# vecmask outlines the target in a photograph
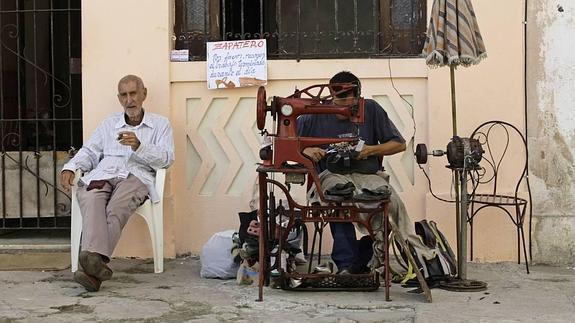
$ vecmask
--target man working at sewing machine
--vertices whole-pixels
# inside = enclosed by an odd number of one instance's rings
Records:
[[[299,136],[308,137],[359,137],[364,143],[353,164],[358,169],[349,174],[339,174],[328,170],[328,152],[333,149],[329,147],[309,147],[303,150],[303,154],[307,156],[317,164],[322,189],[326,198],[338,197],[340,192],[352,189],[354,196],[372,196],[376,201],[379,193],[387,196],[391,191],[390,204],[390,221],[394,221],[397,226],[407,229],[410,224],[404,204],[388,183],[388,175],[381,171],[381,161],[383,156],[396,154],[406,149],[405,141],[382,107],[374,100],[366,99],[364,107],[365,122],[359,126],[351,122],[344,116],[333,114],[313,114],[303,115],[298,118],[297,128]],[[331,256],[341,274],[352,274],[369,272],[368,264],[373,255],[372,240],[368,235],[357,241],[354,224],[347,222],[331,222],[330,227],[334,242]],[[361,84],[359,79],[349,71],[342,71],[330,78],[329,84],[348,83],[357,84],[349,91],[337,94],[333,103],[340,105],[352,105],[360,95]],[[370,265],[374,269],[381,266],[383,247],[375,247],[376,255]],[[314,186],[308,193],[309,202],[320,202]],[[362,204],[363,207],[369,207],[369,204]],[[374,230],[383,230],[374,226]]]

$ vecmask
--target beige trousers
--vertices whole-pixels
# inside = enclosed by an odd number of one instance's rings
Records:
[[[108,180],[104,186],[100,189],[85,190],[88,186],[84,185],[78,188],[77,196],[82,216],[82,237],[81,248],[88,251],[95,252],[110,258],[120,238],[121,232],[123,228],[132,214],[145,200],[148,194],[148,189],[138,178],[131,174],[125,179],[116,178]]]

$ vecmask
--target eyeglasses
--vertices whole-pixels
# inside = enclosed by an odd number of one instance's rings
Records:
[[[342,101],[350,99],[355,99],[356,97],[354,93],[352,92],[348,92],[344,93],[339,95],[340,96],[335,96],[333,99],[333,101]],[[346,96],[341,96],[344,95]]]

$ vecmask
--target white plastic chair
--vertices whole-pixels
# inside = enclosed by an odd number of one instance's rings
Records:
[[[161,200],[157,203],[153,203],[148,199],[134,212],[142,216],[145,220],[148,226],[152,243],[154,262],[154,273],[163,273],[163,195],[166,172],[166,169],[159,169],[156,173],[156,179],[155,188]],[[77,182],[82,175],[81,171],[77,170],[75,176],[71,192],[71,271],[74,272],[78,270],[78,261],[82,228],[82,217],[76,195],[77,191]]]

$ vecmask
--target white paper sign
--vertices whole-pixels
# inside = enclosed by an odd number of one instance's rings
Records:
[[[183,50],[172,50],[171,53],[171,61],[174,62],[185,62],[189,61],[189,50],[185,49]]]
[[[265,85],[267,82],[267,68],[266,39],[255,39],[253,40],[223,41],[219,42],[207,42],[207,80],[209,89],[244,87]]]

